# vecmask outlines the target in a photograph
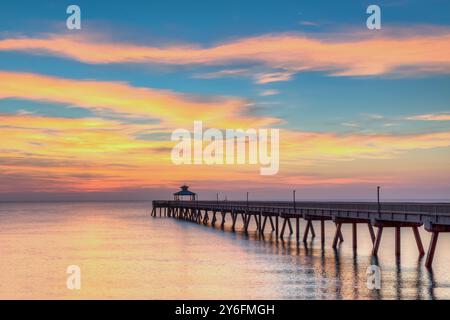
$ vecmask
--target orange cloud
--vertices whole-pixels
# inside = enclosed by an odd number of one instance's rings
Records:
[[[291,131],[283,133],[284,139],[281,143],[285,156],[290,161],[296,162],[302,159],[311,163],[315,163],[318,161],[337,161],[374,158],[377,159],[385,159],[392,158],[401,153],[413,150],[423,150],[437,148],[444,148],[450,146],[450,131],[430,133],[410,134],[343,134],[300,132]]]
[[[157,140],[143,139],[138,135],[146,126],[96,118],[76,119],[43,117],[32,115],[0,115],[0,176],[3,181],[12,181],[1,186],[0,192],[9,192],[20,189],[35,191],[92,191],[163,186],[181,180],[204,184],[213,181],[222,185],[236,185],[237,181],[259,185],[313,185],[360,184],[393,180],[398,168],[389,168],[388,173],[373,178],[373,172],[380,169],[380,165],[376,163],[357,168],[356,163],[367,160],[394,159],[406,152],[425,150],[427,155],[437,148],[450,147],[450,132],[403,135],[375,135],[314,133],[282,130],[280,134],[280,174],[270,178],[259,175],[259,165],[220,165],[216,166],[200,165],[187,165],[175,166],[170,160],[170,152],[175,143],[168,140]],[[416,169],[405,166],[401,167],[401,177],[415,176]],[[169,129],[148,126],[149,130],[169,133]],[[347,175],[341,171],[346,167]],[[448,174],[440,171],[442,175]]]
[[[137,87],[121,82],[67,79],[28,73],[4,72],[0,71],[0,99],[13,98],[52,102],[78,106],[99,111],[104,111],[127,115],[137,116],[161,120],[161,126],[170,127],[192,125],[194,120],[202,120],[207,125],[222,128],[233,128],[241,126],[248,127],[262,127],[279,122],[278,119],[267,117],[254,117],[247,114],[249,102],[243,99],[224,97],[200,97],[185,95],[166,90]]]
[[[387,35],[383,32],[380,36],[354,39],[342,39],[341,35],[330,35],[328,40],[293,33],[271,34],[234,40],[209,47],[201,47],[197,45],[176,45],[161,47],[102,41],[96,39],[58,35],[53,35],[47,38],[23,38],[5,39],[0,41],[0,51],[23,51],[33,53],[47,53],[70,58],[87,63],[153,63],[179,65],[192,64],[201,64],[220,65],[243,61],[258,62],[273,68],[296,72],[308,70],[326,71],[333,75],[348,76],[364,76],[385,74],[390,72],[411,70],[419,72],[450,72],[450,31],[444,29],[435,34],[432,29],[428,34],[412,34],[399,36]]]

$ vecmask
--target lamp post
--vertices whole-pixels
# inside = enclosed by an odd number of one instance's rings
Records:
[[[296,209],[296,190],[293,190],[293,196],[294,210]]]
[[[380,199],[380,188],[382,187],[378,186],[377,187],[377,201],[378,213],[379,215],[381,210]]]

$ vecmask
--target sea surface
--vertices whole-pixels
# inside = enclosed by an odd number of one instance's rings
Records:
[[[255,234],[253,226],[248,236],[239,230],[233,233],[227,223],[224,230],[168,218],[150,217],[151,202],[83,202],[75,203],[0,203],[0,299],[255,299],[450,299],[450,234],[441,234],[436,252],[433,273],[424,268],[424,259],[419,260],[412,230],[402,229],[402,258],[395,260],[393,230],[385,229],[377,261],[370,257],[371,243],[366,226],[358,226],[358,251],[354,253],[351,244],[351,227],[343,226],[345,240],[336,251],[331,248],[334,226],[330,221],[326,226],[326,244],[323,250],[320,241],[320,226],[316,225],[317,238],[297,247],[295,239],[276,242],[268,231],[263,240]],[[378,264],[381,271],[381,290],[370,290],[367,286],[367,268],[372,264]],[[81,271],[81,289],[73,290],[67,289],[67,268],[72,265],[79,266]],[[421,230],[426,249],[431,235]],[[302,221],[301,230],[306,226]]]

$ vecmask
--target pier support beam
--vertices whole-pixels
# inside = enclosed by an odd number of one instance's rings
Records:
[[[413,227],[413,231],[415,238],[416,242],[419,252],[420,257],[422,257],[425,253],[421,239],[420,234],[418,228],[419,227]]]
[[[226,220],[226,211],[222,211],[221,213],[222,217],[221,228],[225,228],[224,227]]]
[[[325,221],[323,220],[319,221],[321,222],[321,245],[323,249],[325,245]]]
[[[258,217],[259,222],[258,225],[258,231],[260,235],[264,233],[263,231],[262,224],[262,213],[260,210]]]
[[[368,226],[369,233],[372,243],[376,242],[375,241],[375,234],[372,226],[369,219],[360,218],[356,218],[337,216],[333,216],[333,221],[337,224],[351,224],[352,226],[352,247],[356,252],[357,246],[357,225],[360,224],[364,224]],[[336,235],[338,235],[342,243],[343,241],[342,231],[340,228],[339,232],[340,232],[339,236],[337,233],[338,231],[336,229],[336,233],[335,238],[336,242],[332,243],[337,245],[337,242]]]
[[[259,214],[253,214],[253,215],[255,222],[256,226],[256,230],[259,234],[260,230],[260,225]]]
[[[333,249],[336,249],[337,247],[338,240],[340,240],[341,235],[342,237],[341,230],[342,223],[336,223],[336,230],[332,246]]]
[[[288,219],[284,218],[280,234],[280,238],[283,239],[284,235],[285,225],[286,227],[287,220]]]
[[[235,231],[235,227],[238,215],[238,214],[232,211],[231,213],[232,219],[232,230]]]
[[[261,230],[261,234],[264,234],[267,222],[268,221],[269,221],[271,228],[271,232],[276,231],[275,228],[275,227],[271,214],[267,213],[267,212],[265,213],[261,212],[260,215],[259,214],[261,221],[260,219]]]
[[[396,257],[400,257],[401,253],[401,229],[398,225],[396,228],[395,226],[395,253]]]
[[[195,212],[195,218],[197,223],[200,224],[202,221],[202,216],[201,209],[196,209]]]
[[[331,217],[323,214],[323,211],[318,210],[314,210],[311,212],[304,212],[303,217],[307,222],[303,238],[303,242],[307,244],[307,239],[310,231],[311,233],[312,238],[315,238],[316,234],[314,228],[313,221],[320,221],[321,235],[321,242],[322,246],[324,246],[325,240],[325,221],[327,221],[331,220]]]
[[[423,248],[417,228],[423,224],[415,222],[393,221],[388,220],[390,221],[374,219],[371,222],[372,226],[378,227],[378,233],[376,237],[372,252],[372,255],[375,256],[378,254],[379,246],[380,245],[383,228],[395,228],[395,254],[397,258],[401,256],[401,228],[412,228],[415,237],[419,252],[419,257],[423,257]]]
[[[368,226],[368,227],[372,243],[372,245],[375,241],[375,240],[376,237],[372,226],[369,221]]]
[[[352,223],[352,238],[353,250],[356,250],[357,248],[357,223]]]
[[[310,228],[311,228],[311,221],[309,220],[307,220],[306,228],[305,229],[303,238],[303,242],[306,243],[307,243],[307,240]]]
[[[437,224],[437,223],[430,221],[425,223],[425,230],[429,232],[431,232],[431,238],[429,246],[426,260],[425,264],[426,268],[432,268],[432,265],[439,236],[439,233],[444,232],[450,232],[450,225]]]
[[[279,232],[279,223],[278,219],[279,221],[278,215],[276,215],[275,220],[275,225],[276,239],[278,242]]]
[[[307,239],[310,231],[311,233],[311,238],[315,238],[316,235],[313,224],[313,219],[307,219],[306,227],[304,232],[303,241],[305,243],[307,243]]]
[[[216,211],[215,210],[213,211],[212,222],[211,220],[212,226],[215,226],[216,220],[217,220],[216,215]]]
[[[246,214],[242,214],[242,215],[244,222],[244,230],[246,234],[248,231],[248,227],[250,220],[251,216]]]
[[[205,225],[207,225],[209,219],[208,212],[206,209],[202,219],[202,223]]]
[[[310,220],[310,229],[312,238],[315,238],[316,236],[316,235],[313,223],[312,224],[312,220]]]
[[[272,232],[276,230],[275,229],[274,223],[272,217],[273,216],[269,216],[269,220],[271,225],[272,231]]]
[[[290,234],[294,233],[293,232],[291,222],[290,223],[290,218],[288,217],[284,217],[284,219],[281,231],[280,238],[283,238],[286,225],[288,225],[288,226],[290,230]]]
[[[269,217],[265,216],[264,217],[261,229],[261,233],[264,234],[265,230],[265,228],[267,220],[267,218]]]
[[[372,252],[372,256],[377,256],[378,254],[379,247],[381,240],[383,229],[383,227],[379,225],[375,241],[373,247]]]
[[[429,247],[425,265],[427,268],[431,268],[434,257],[436,247],[439,234],[440,233],[435,231],[431,233],[433,234],[432,235]]]

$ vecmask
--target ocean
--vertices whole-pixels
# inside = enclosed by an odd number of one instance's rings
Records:
[[[297,247],[295,239],[276,242],[269,232],[261,240],[252,226],[248,235],[240,230],[232,232],[227,224],[223,230],[169,218],[150,217],[151,202],[63,202],[57,203],[0,203],[0,299],[450,299],[450,258],[448,252],[450,234],[440,234],[432,272],[425,268],[423,259],[419,260],[413,233],[406,229],[402,229],[402,255],[400,260],[395,259],[393,230],[385,229],[377,261],[370,256],[372,246],[366,226],[358,226],[358,249],[355,255],[351,245],[351,226],[343,226],[344,241],[336,251],[331,248],[334,226],[331,222],[326,225],[327,238],[325,248],[321,248],[319,226],[316,226],[317,237],[306,246],[302,243]],[[367,267],[378,263],[381,273],[381,290],[370,290],[367,285]],[[67,286],[67,268],[73,265],[80,267],[80,289],[70,290]],[[428,246],[430,234],[421,229],[424,246]],[[301,231],[306,226],[302,220]]]

